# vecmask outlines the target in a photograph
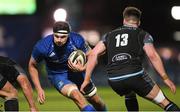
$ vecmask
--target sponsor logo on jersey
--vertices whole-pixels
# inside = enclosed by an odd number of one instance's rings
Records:
[[[131,55],[126,53],[122,53],[118,54],[117,53],[114,57],[113,55],[112,62],[121,61],[122,61],[126,60],[131,59]]]

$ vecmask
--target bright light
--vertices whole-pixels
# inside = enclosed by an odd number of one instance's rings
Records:
[[[174,19],[179,20],[180,20],[180,6],[173,6],[171,10],[171,14]]]
[[[60,9],[55,10],[54,15],[54,20],[57,21],[66,21],[67,13],[65,9],[60,8]]]

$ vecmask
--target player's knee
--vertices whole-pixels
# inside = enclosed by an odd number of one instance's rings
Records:
[[[136,94],[133,92],[130,93],[125,95],[125,99],[128,99],[126,100],[131,99],[132,99],[136,98]]]
[[[17,98],[18,96],[18,92],[15,88],[13,91],[12,89],[11,96],[13,98]]]
[[[156,96],[153,100],[154,102],[158,104],[163,103],[163,102],[166,98],[165,97],[161,90],[159,90],[158,94]]]
[[[76,89],[71,92],[71,97],[76,100],[81,100],[83,95],[77,90]]]

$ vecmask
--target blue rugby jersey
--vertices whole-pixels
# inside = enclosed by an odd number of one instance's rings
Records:
[[[54,43],[53,38],[53,34],[49,35],[46,37],[37,42],[33,49],[32,53],[32,57],[38,62],[40,62],[43,60],[45,60],[46,64],[46,68],[48,73],[48,75],[53,75],[60,74],[64,73],[68,71],[68,66],[67,64],[68,58],[71,52],[77,49],[79,49],[85,52],[87,52],[88,49],[86,44],[85,41],[82,36],[74,32],[71,32],[69,35],[68,39],[66,44],[62,46],[56,46]]]

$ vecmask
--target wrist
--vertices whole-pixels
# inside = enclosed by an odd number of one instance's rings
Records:
[[[165,80],[169,79],[168,75],[165,73],[163,73],[162,78],[164,80]]]

